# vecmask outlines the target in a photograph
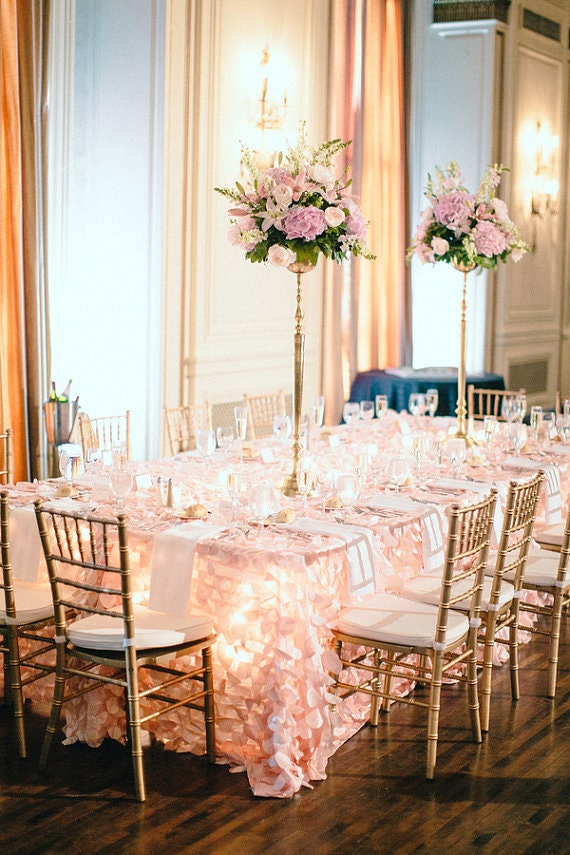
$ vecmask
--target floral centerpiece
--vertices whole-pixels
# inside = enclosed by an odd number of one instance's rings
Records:
[[[234,188],[214,188],[233,202],[229,212],[231,225],[228,236],[231,243],[245,250],[245,257],[253,262],[269,262],[275,266],[288,267],[294,262],[315,266],[320,254],[339,262],[351,255],[373,258],[366,248],[367,224],[354,197],[349,191],[351,180],[347,178],[347,167],[341,177],[335,177],[333,161],[336,155],[351,143],[338,140],[326,141],[317,147],[310,147],[307,142],[305,126],[302,122],[297,144],[278,154],[275,165],[262,171],[258,166],[253,152],[242,146],[241,163],[248,176],[244,183],[237,181]]]
[[[517,227],[511,220],[505,202],[496,197],[496,191],[506,167],[499,165],[489,165],[476,194],[472,194],[464,187],[457,162],[453,161],[447,165],[446,172],[436,167],[437,184],[429,174],[425,195],[430,205],[421,213],[421,220],[412,243],[408,250],[408,260],[417,255],[422,263],[448,262],[461,269],[495,268],[499,261],[505,262],[510,256],[514,262],[519,261],[530,248],[520,237]]]

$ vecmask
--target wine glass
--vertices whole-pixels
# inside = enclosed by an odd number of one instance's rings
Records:
[[[393,456],[388,463],[386,473],[389,483],[395,490],[398,493],[402,487],[410,477],[410,472],[407,458],[402,455]]]
[[[459,473],[461,467],[466,459],[466,444],[464,439],[460,438],[449,438],[446,444],[445,451],[445,458],[451,466],[456,477]]]
[[[434,388],[429,388],[425,393],[425,401],[428,413],[429,413],[430,419],[433,419],[437,410],[438,406],[439,400],[438,390]]]
[[[110,489],[116,500],[115,507],[118,513],[123,512],[125,499],[132,489],[133,485],[133,473],[130,466],[117,466],[113,465],[110,472],[109,481]]]
[[[311,401],[311,407],[312,421],[314,428],[321,428],[324,422],[325,402],[325,395],[313,395]]]
[[[388,409],[388,399],[387,395],[381,394],[375,395],[375,401],[376,415],[378,419],[382,419],[386,416]]]
[[[219,448],[223,450],[225,457],[228,457],[234,438],[234,433],[233,428],[225,426],[219,426],[216,430],[216,441]]]
[[[557,431],[563,443],[566,444],[568,440],[568,436],[570,431],[570,416],[561,414],[557,416],[556,423]]]
[[[516,415],[517,411],[517,404],[516,395],[508,395],[503,398],[501,411],[504,419],[509,423],[513,421]]]
[[[196,434],[196,448],[204,460],[206,473],[208,470],[210,457],[214,453],[216,446],[216,437],[213,430],[199,430]]]
[[[526,414],[527,402],[526,394],[520,393],[515,396],[515,409],[514,420],[518,422],[522,423],[525,415]]]
[[[354,402],[346,402],[343,407],[343,419],[345,423],[349,426],[358,418],[360,410],[359,404]]]
[[[234,416],[237,438],[242,442],[246,439],[247,429],[248,412],[246,406],[234,406]]]
[[[539,438],[538,437],[540,432],[543,412],[542,406],[536,405],[532,405],[530,413],[530,424],[535,440]]]
[[[350,511],[356,502],[360,491],[360,480],[357,474],[341,474],[336,478],[335,489],[337,494],[342,503],[343,508],[343,512],[342,516],[345,521]]]
[[[374,416],[374,412],[375,406],[374,401],[370,400],[362,400],[359,404],[359,415],[362,420],[366,421],[370,421]]]
[[[428,438],[426,434],[420,431],[415,431],[412,435],[412,450],[416,461],[418,476],[421,472],[422,466],[426,454],[427,446],[427,440]]]
[[[512,449],[515,453],[519,453],[526,443],[527,439],[527,432],[526,425],[519,422],[513,422],[510,427],[509,436]]]
[[[409,395],[408,406],[408,410],[412,416],[417,417],[425,412],[425,396],[421,393],[413,393]]]
[[[498,427],[498,421],[496,416],[490,415],[485,415],[483,422],[483,428],[486,446],[490,447],[497,433]]]

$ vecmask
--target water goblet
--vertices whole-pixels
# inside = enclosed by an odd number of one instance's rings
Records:
[[[290,416],[277,414],[273,418],[273,433],[280,443],[284,443],[285,440],[291,436],[292,428],[291,420]]]
[[[370,400],[362,400],[359,404],[359,416],[361,420],[368,421],[372,420],[374,416],[374,412],[375,406],[374,401]]]
[[[311,401],[311,405],[312,423],[314,428],[321,428],[324,422],[325,402],[325,395],[313,395]]]
[[[233,428],[225,426],[219,426],[216,430],[216,440],[218,448],[222,449],[226,458],[228,457],[234,440],[234,433]]]
[[[445,453],[445,458],[451,466],[454,474],[457,477],[462,466],[466,459],[466,444],[464,438],[451,438],[446,442]]]
[[[133,473],[130,466],[114,466],[113,464],[109,478],[109,485],[112,493],[116,500],[115,505],[117,512],[122,512],[124,508],[124,504],[126,497],[132,489],[133,485]]]
[[[260,532],[266,519],[272,511],[274,500],[274,491],[272,486],[265,483],[252,486],[249,495],[248,508],[252,518],[257,524],[258,528],[258,532]]]
[[[516,415],[517,409],[517,404],[516,395],[508,395],[503,398],[501,409],[501,412],[504,419],[509,423],[513,421]]]
[[[526,425],[519,422],[513,422],[510,426],[509,436],[511,444],[512,451],[519,453],[526,443],[527,439],[527,432]]]
[[[346,402],[343,407],[343,420],[348,426],[352,425],[359,415],[360,407],[358,403],[352,402]]]
[[[426,390],[425,396],[425,400],[430,419],[433,419],[437,410],[439,401],[438,389],[431,388]]]
[[[338,497],[342,503],[342,517],[345,521],[356,501],[360,490],[360,480],[357,474],[343,474],[337,477],[335,484],[335,489]]]
[[[408,410],[412,416],[417,417],[425,413],[425,396],[421,393],[413,393],[409,395],[408,406]]]
[[[378,419],[384,419],[387,413],[388,409],[388,399],[387,395],[381,394],[375,395],[375,401],[376,415]]]
[[[208,472],[209,462],[210,458],[214,452],[216,447],[216,437],[213,430],[199,430],[196,434],[196,447],[204,461],[205,465],[205,471]]]
[[[388,482],[395,490],[397,494],[400,490],[403,485],[404,486],[410,477],[410,471],[407,458],[403,455],[394,455],[388,463],[386,473],[388,480]]]
[[[71,487],[75,479],[79,473],[81,468],[81,451],[78,447],[68,444],[60,448],[59,463],[59,467],[61,474]]]

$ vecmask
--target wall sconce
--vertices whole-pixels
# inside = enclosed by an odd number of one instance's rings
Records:
[[[255,151],[255,158],[260,168],[268,168],[273,165],[275,152],[266,149],[266,133],[280,130],[285,122],[287,110],[287,94],[284,71],[272,58],[269,47],[263,49],[259,66],[261,74],[259,93],[252,116],[252,122],[260,133],[260,142],[259,149]]]
[[[536,249],[537,218],[542,218],[548,213],[555,216],[558,212],[558,204],[559,182],[557,177],[558,173],[558,159],[559,139],[558,135],[551,135],[538,119],[536,123],[536,132],[534,146],[534,170],[531,185],[531,212],[533,224],[533,232],[532,249]]]

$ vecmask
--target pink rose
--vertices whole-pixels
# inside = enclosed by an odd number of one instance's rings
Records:
[[[449,245],[448,241],[442,238],[438,237],[434,237],[431,242],[431,246],[433,250],[435,255],[439,256],[443,256],[447,253],[449,249]]]
[[[349,212],[349,215],[346,220],[346,233],[354,240],[365,241],[367,234],[367,227],[366,222],[359,208],[354,201],[349,199],[345,202]]]
[[[288,239],[302,238],[306,241],[312,241],[320,234],[326,230],[327,226],[323,211],[313,206],[301,207],[303,206],[294,206],[284,218],[282,222],[282,226]]]
[[[345,216],[344,212],[341,208],[334,206],[330,206],[326,208],[324,214],[327,225],[331,227],[335,228],[342,224],[345,220]]]
[[[293,196],[293,188],[285,184],[277,184],[273,190],[273,197],[280,208],[287,208],[291,204]]]
[[[501,255],[508,247],[507,239],[505,235],[499,228],[489,221],[481,221],[475,228],[473,232],[473,238],[477,254],[492,258],[497,255]]]
[[[274,243],[268,250],[268,259],[271,264],[280,267],[286,267],[293,262],[296,258],[295,254],[287,248]]]

